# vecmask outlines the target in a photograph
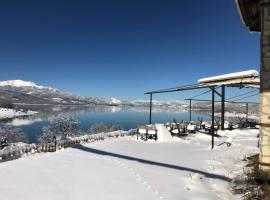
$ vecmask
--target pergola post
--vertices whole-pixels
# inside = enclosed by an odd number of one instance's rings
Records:
[[[261,3],[261,63],[260,80],[261,78],[260,85],[260,124],[260,139],[259,143],[260,147],[259,165],[260,169],[266,171],[266,170],[270,172],[270,30],[270,0],[262,0]]]
[[[225,118],[225,85],[222,85],[221,88],[221,130],[222,130],[226,129],[224,128]]]
[[[248,121],[248,117],[249,107],[249,103],[246,103],[246,121]]]
[[[152,124],[152,93],[150,93],[150,107],[149,120],[149,124]]]
[[[214,128],[215,128],[214,125],[215,115],[214,117],[215,113],[215,87],[211,87],[212,93],[212,114],[211,119],[212,117],[211,122],[212,120],[211,128],[212,140],[211,144],[212,143],[211,149],[215,148],[214,147],[214,131],[215,133]]]
[[[192,110],[192,101],[193,100],[189,99],[189,121],[191,122],[192,115],[191,117],[192,114],[191,112]]]

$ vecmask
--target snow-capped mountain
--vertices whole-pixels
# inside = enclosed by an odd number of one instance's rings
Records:
[[[20,80],[8,80],[0,82],[0,107],[2,103],[3,104],[26,105],[87,105],[91,104],[102,105],[111,105],[116,106],[120,105],[129,106],[134,106],[149,107],[149,100],[130,100],[130,101],[115,99],[117,98],[103,98],[87,97],[75,94],[65,92],[51,87],[43,86],[37,84],[33,82]],[[153,100],[153,105],[161,108],[172,107],[180,109],[186,107],[185,103],[178,101],[163,101]]]
[[[0,103],[23,104],[41,104],[64,105],[76,105],[99,104],[104,104],[109,105],[113,104],[116,100],[101,98],[86,97],[74,94],[69,93],[50,87],[42,86],[35,83],[29,81],[17,80],[9,80],[0,82]]]
[[[0,82],[0,86],[2,87],[6,86],[17,87],[33,87],[41,89],[46,87],[40,86],[38,85],[33,82],[20,80],[6,80],[8,81],[4,81]]]

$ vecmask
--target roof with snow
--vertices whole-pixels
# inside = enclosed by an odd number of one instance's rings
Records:
[[[216,76],[204,78],[198,80],[198,83],[191,85],[177,87],[146,92],[145,94],[163,93],[180,91],[189,90],[199,89],[212,87],[219,86],[223,85],[229,87],[237,87],[256,88],[260,88],[260,80],[258,77],[259,73],[255,70],[247,70],[249,71],[245,71],[227,74]]]

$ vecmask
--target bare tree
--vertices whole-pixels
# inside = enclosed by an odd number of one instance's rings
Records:
[[[7,140],[8,145],[9,143],[26,142],[28,141],[26,135],[22,132],[20,128],[16,128],[12,126],[8,125],[4,125],[1,129],[0,127],[0,138],[6,138]]]
[[[56,134],[53,131],[51,127],[43,127],[42,130],[43,130],[43,134],[38,138],[39,143],[44,144],[55,142],[56,138]]]
[[[68,136],[75,136],[79,134],[79,121],[75,119],[70,115],[63,114],[59,114],[57,117],[50,121],[50,125],[51,124],[48,130],[45,130],[47,136],[49,134],[48,131],[50,131],[56,136],[60,136],[62,140],[63,139],[64,139]]]
[[[95,134],[103,132],[108,132],[109,127],[103,123],[97,123],[93,125],[88,129],[88,131],[86,132],[93,134]]]
[[[88,129],[88,131],[87,132],[91,134],[95,134],[103,132],[111,132],[115,131],[120,130],[122,129],[121,125],[117,124],[110,126],[107,125],[103,123],[97,123],[93,125]]]
[[[114,124],[116,125],[111,125],[113,126],[109,127],[109,132],[118,131],[118,130],[122,130],[122,129],[121,125],[118,124]]]

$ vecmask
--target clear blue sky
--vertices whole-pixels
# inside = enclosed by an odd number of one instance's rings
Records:
[[[259,34],[251,34],[241,23],[234,0],[172,0],[168,1],[160,0],[98,0],[94,1],[72,0],[59,0],[9,1],[0,1],[0,63],[1,69],[0,80],[19,79],[32,81],[42,85],[52,86],[66,91],[91,96],[115,97],[122,99],[142,99],[147,97],[143,95],[145,91],[195,83],[198,78],[250,69],[259,69]],[[171,95],[165,95],[160,98],[167,99],[177,98],[181,99],[196,93],[196,92]]]

